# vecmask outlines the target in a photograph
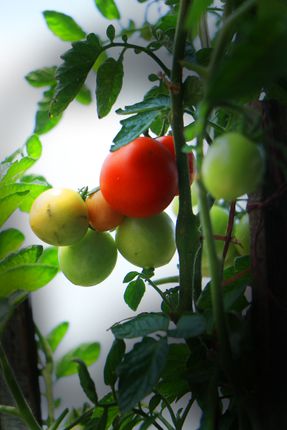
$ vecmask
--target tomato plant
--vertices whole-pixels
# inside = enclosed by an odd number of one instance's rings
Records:
[[[109,233],[105,232],[97,232],[89,228],[84,237],[74,244],[69,246],[61,246],[58,252],[60,268],[65,276],[74,284],[82,286],[92,286],[100,283],[110,275],[115,266],[117,258],[117,250],[113,239]]]
[[[176,192],[177,184],[177,173],[175,161],[169,150],[152,138],[146,137],[139,137],[116,151],[109,154],[103,164],[100,175],[100,187],[104,197],[113,209],[129,217],[145,217],[157,214],[164,210],[171,202]]]
[[[128,261],[137,266],[144,268],[154,268],[162,266],[168,263],[174,255],[176,249],[174,235],[174,228],[172,220],[166,213],[162,212],[160,214],[144,218],[125,218],[121,225],[117,228],[116,235],[116,243],[119,251]]]
[[[99,190],[88,196],[85,201],[87,206],[89,223],[95,230],[100,231],[106,231],[111,230],[118,226],[122,221],[124,217],[123,215],[115,211],[107,202],[103,196],[101,191]]]
[[[238,133],[230,132],[217,137],[210,146],[202,166],[202,179],[208,191],[217,199],[223,198],[228,201],[233,200],[244,194],[254,192],[262,180],[264,168],[264,163],[262,149],[244,136]]]
[[[84,236],[88,228],[88,217],[86,205],[79,194],[75,190],[57,188],[53,188],[43,192],[34,202],[30,211],[30,225],[35,234],[46,243],[59,246],[72,244]]]

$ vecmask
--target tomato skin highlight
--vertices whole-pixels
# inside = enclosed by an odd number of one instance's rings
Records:
[[[173,256],[176,250],[174,230],[173,222],[167,213],[164,212],[147,218],[125,218],[122,224],[117,228],[115,241],[119,251],[127,261],[139,267],[144,268],[159,267],[168,263]]]
[[[34,233],[43,241],[49,244],[57,246],[70,245],[83,237],[88,229],[88,218],[87,209],[85,203],[77,192],[73,190],[65,188],[52,188],[45,191],[36,198],[31,207],[29,218],[30,225]]]
[[[172,135],[165,135],[167,136],[163,136],[156,138],[157,141],[161,143],[170,151],[176,161],[176,154],[175,150],[174,139]],[[188,165],[189,169],[190,183],[191,185],[193,181],[194,167],[194,156],[192,152],[191,152],[187,154]],[[177,188],[177,195],[179,194],[179,190]]]
[[[102,192],[99,190],[89,196],[86,200],[86,206],[87,204],[89,222],[91,227],[98,231],[107,231],[116,228],[122,221],[125,216],[113,210],[112,208],[104,198]]]
[[[154,215],[161,212],[169,205],[177,191],[177,170],[175,161],[170,152],[161,144],[154,139],[147,137],[140,137],[108,155],[103,164],[100,175],[100,188],[104,197],[113,209],[129,217],[146,217]]]
[[[117,260],[117,251],[114,239],[112,237],[108,232],[98,232],[89,228],[86,234],[81,240],[72,245],[68,246],[59,247],[58,252],[59,266],[64,275],[74,284],[85,287],[97,285],[105,280],[110,275],[114,268]]]

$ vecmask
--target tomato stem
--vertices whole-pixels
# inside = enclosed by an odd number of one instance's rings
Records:
[[[187,156],[182,150],[185,144],[183,115],[184,115],[183,91],[182,76],[182,61],[184,60],[186,39],[187,33],[184,23],[190,2],[190,0],[181,0],[180,2],[175,35],[171,79],[171,83],[172,127],[175,145],[176,159],[178,171],[179,208],[176,226],[176,240],[179,258],[180,298],[179,310],[193,310],[193,293],[201,284],[200,261],[197,257],[200,244],[200,238],[198,228],[199,225],[197,216],[193,214],[190,193],[190,185],[189,170]]]

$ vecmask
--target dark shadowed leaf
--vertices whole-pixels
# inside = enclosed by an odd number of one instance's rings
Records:
[[[59,37],[62,41],[76,41],[80,40],[84,38],[86,34],[82,29],[75,21],[73,18],[65,14],[55,11],[48,10],[43,12],[44,17],[48,27],[52,32],[55,36]]]
[[[101,118],[105,117],[110,111],[118,96],[120,92],[122,87],[124,70],[123,69],[123,65],[121,60],[116,60],[112,58],[108,58],[99,68],[97,74],[97,78],[96,97],[97,101],[98,117]]]
[[[57,362],[56,367],[56,376],[58,379],[62,377],[71,375],[77,373],[77,364],[72,360],[77,359],[81,360],[88,366],[89,366],[96,362],[99,356],[100,352],[100,344],[96,342],[92,343],[84,343],[77,347],[71,350],[67,353]]]
[[[98,398],[95,384],[90,375],[86,365],[82,360],[78,359],[74,359],[74,361],[78,366],[78,373],[80,381],[81,386],[84,392],[90,401],[96,405],[98,401]]]
[[[123,281],[125,283],[127,283],[131,281],[140,274],[138,273],[140,272],[132,271],[128,273],[127,273],[124,278]]]
[[[69,323],[67,322],[62,322],[55,327],[50,331],[46,337],[46,339],[49,344],[52,351],[55,352],[57,348],[63,339],[67,332],[69,327]]]
[[[165,96],[161,95],[163,96],[152,97],[148,97],[143,100],[143,101],[136,103],[132,105],[125,106],[125,108],[123,109],[119,109],[115,112],[121,115],[127,115],[144,112],[158,110],[169,110],[170,108],[170,98],[167,96]]]
[[[177,323],[176,328],[168,331],[168,335],[172,337],[179,338],[188,338],[195,337],[201,335],[205,332],[206,328],[206,321],[203,315],[193,313],[195,314],[185,315],[181,316]]]
[[[127,354],[125,356],[121,364],[118,368],[119,378],[119,389],[118,393],[119,397],[119,406],[121,411],[124,412],[130,411],[135,405],[150,393],[159,380],[165,365],[168,351],[168,345],[165,337],[157,341],[151,338],[144,338],[142,341],[134,345],[133,349]]]
[[[128,285],[125,291],[124,295],[124,299],[126,303],[132,310],[136,311],[144,295],[145,291],[145,285],[143,280],[139,278],[134,281],[131,281]]]
[[[214,0],[194,0],[191,4],[189,8],[185,24],[187,29],[190,30],[194,38],[197,35],[199,27],[200,21],[202,17],[206,11],[208,7],[213,1]]]
[[[104,381],[106,385],[114,385],[116,381],[117,377],[116,370],[117,367],[120,363],[125,352],[126,347],[124,341],[120,339],[115,339],[109,352],[106,361],[104,369]]]
[[[8,229],[0,232],[0,259],[6,257],[9,253],[17,251],[17,250],[21,245],[25,239],[25,238],[24,234],[20,231],[14,228],[10,228]]]
[[[169,319],[165,314],[157,313],[142,313],[131,319],[123,323],[114,325],[111,329],[115,337],[123,339],[126,338],[132,338],[144,336],[159,331],[167,331],[169,323]]]

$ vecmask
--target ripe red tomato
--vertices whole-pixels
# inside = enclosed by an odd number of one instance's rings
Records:
[[[139,137],[116,151],[109,154],[103,164],[100,175],[100,188],[104,197],[113,209],[129,217],[145,217],[154,215],[160,213],[169,205],[176,193],[178,184],[176,162],[168,149],[154,139],[147,137]]]
[[[167,136],[162,136],[156,139],[158,141],[164,145],[172,154],[175,160],[175,150],[174,139],[172,135],[165,135]],[[193,180],[194,166],[194,156],[192,152],[191,152],[187,154],[188,160],[188,161],[190,180],[190,184],[191,184]],[[178,191],[177,189],[177,193],[178,195]]]

